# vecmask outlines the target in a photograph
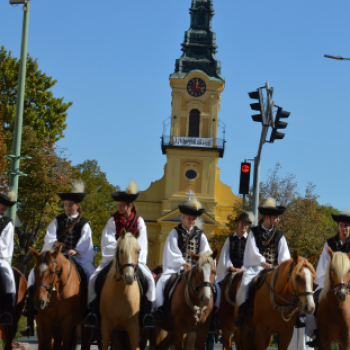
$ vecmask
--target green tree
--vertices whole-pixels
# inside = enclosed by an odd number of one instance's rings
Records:
[[[36,136],[41,139],[48,139],[55,141],[63,137],[63,132],[66,127],[65,122],[68,108],[72,105],[72,102],[64,103],[63,98],[54,98],[51,88],[58,82],[39,70],[37,59],[34,60],[28,53],[27,60],[23,124],[25,126],[31,126],[36,133]],[[0,85],[2,86],[0,103],[2,105],[4,117],[4,127],[5,131],[13,132],[15,117],[17,97],[17,91],[19,68],[19,60],[11,56],[11,51],[7,52],[3,45],[0,49]],[[12,144],[12,136],[8,140],[9,150]]]

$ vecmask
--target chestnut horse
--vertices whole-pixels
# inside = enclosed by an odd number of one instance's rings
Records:
[[[331,342],[338,343],[342,350],[350,350],[350,299],[349,295],[350,283],[350,253],[346,254],[341,252],[334,253],[329,246],[327,249],[331,259],[327,266],[324,287],[319,297],[319,304],[317,312],[317,326],[321,345],[323,350],[331,349]]]
[[[41,253],[30,247],[29,249],[36,260],[36,264],[34,268],[36,292],[34,300],[34,305],[38,312],[36,319],[37,324],[38,346],[38,350],[47,350],[52,348],[53,341],[53,349],[71,350],[75,348],[78,334],[77,327],[83,323],[83,306],[81,303],[81,288],[78,273],[73,263],[65,256],[61,252],[61,246],[53,250],[46,250]],[[83,349],[85,344],[81,344]],[[84,343],[85,337],[82,337]]]
[[[240,343],[242,349],[252,350],[255,344],[256,350],[265,350],[269,345],[274,334],[278,334],[279,344],[278,350],[287,350],[293,334],[295,324],[299,309],[305,314],[312,314],[315,309],[315,305],[313,297],[313,281],[317,275],[312,265],[315,261],[315,255],[308,259],[299,256],[296,250],[292,258],[283,262],[276,268],[271,271],[269,271],[261,287],[256,292],[254,303],[253,317],[249,313],[244,327],[240,328],[238,334],[240,338],[236,340]],[[235,319],[238,314],[238,307],[236,304],[235,309]]]
[[[120,234],[113,263],[102,288],[100,306],[101,322],[102,350],[108,350],[110,340],[115,349],[126,349],[139,350],[140,330],[139,323],[140,301],[140,290],[137,282],[135,273],[138,265],[138,257],[140,249],[137,242],[139,235],[139,230],[137,229],[134,234],[127,233],[123,227]],[[125,339],[127,335],[129,339]]]
[[[211,256],[207,251],[199,255],[191,254],[192,257],[198,260],[196,265],[186,271],[174,291],[171,301],[171,306],[170,311],[164,308],[163,322],[160,326],[164,329],[170,332],[169,337],[174,337],[175,350],[183,350],[183,335],[192,331],[197,332],[196,347],[199,350],[204,350],[206,337],[210,327],[210,323],[214,302],[215,279],[216,269],[214,262],[217,252],[216,250]],[[158,346],[162,348],[162,343]],[[167,342],[166,338],[163,342]]]
[[[17,330],[17,325],[22,313],[23,308],[25,303],[25,297],[27,286],[27,282],[23,274],[16,268],[12,266],[13,271],[15,280],[16,288],[16,304],[14,308],[11,313],[12,315],[12,325],[6,326],[1,326],[2,340],[4,344],[4,350],[12,350],[12,342],[16,334]],[[2,290],[0,291],[0,298],[2,294]]]

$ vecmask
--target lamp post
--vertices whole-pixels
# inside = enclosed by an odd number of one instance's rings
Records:
[[[324,57],[327,58],[339,60],[350,60],[350,58],[345,58],[341,56],[337,55],[339,56],[327,55],[325,53]]]
[[[23,4],[22,10],[24,11],[23,18],[22,35],[21,46],[20,63],[18,81],[16,112],[13,136],[13,141],[12,154],[6,156],[11,160],[11,169],[8,175],[10,175],[10,187],[15,191],[16,195],[15,200],[17,200],[18,188],[18,182],[19,176],[25,176],[25,174],[19,171],[20,159],[24,158],[28,159],[30,157],[21,157],[20,154],[21,150],[22,132],[23,118],[24,102],[25,86],[26,72],[27,50],[29,15],[30,2],[26,0],[10,0],[9,4]],[[14,204],[9,211],[9,215],[14,224],[16,219],[17,204]]]

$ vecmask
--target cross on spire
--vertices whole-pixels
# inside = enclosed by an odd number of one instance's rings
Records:
[[[191,190],[190,190],[186,192],[186,194],[188,197],[188,201],[186,202],[190,202],[192,197],[195,195],[193,191]]]

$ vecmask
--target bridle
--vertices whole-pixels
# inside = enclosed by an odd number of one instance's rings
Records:
[[[331,284],[330,288],[335,295],[338,293],[340,289],[346,289],[344,290],[349,291],[350,289],[350,280],[348,284],[342,283],[334,283],[334,281],[332,277],[331,268],[329,268],[329,276]]]
[[[138,264],[131,264],[129,263],[121,265],[119,261],[119,249],[117,249],[116,256],[116,266],[119,272],[120,276],[118,279],[114,276],[114,278],[117,282],[122,280],[123,278],[123,270],[127,267],[132,267],[134,270],[134,275],[133,273],[134,278],[134,282],[137,279],[136,274],[136,273],[138,269]]]
[[[212,292],[210,300],[212,299],[214,294],[216,293],[216,289],[215,284],[211,284],[210,282],[202,282],[194,285],[191,284],[191,287],[192,291],[200,300],[201,302],[203,299],[203,295],[200,299],[199,296],[199,288],[204,287],[208,287],[210,288]],[[195,281],[197,282],[196,278],[198,273],[199,273],[198,268],[199,267],[196,266],[192,267],[191,272],[189,278],[189,283],[191,283],[193,276],[194,274],[195,276]],[[206,263],[210,264],[208,259],[206,262]],[[214,274],[216,275],[216,270]]]
[[[58,269],[58,263],[56,259],[51,260],[56,264],[53,281],[51,285],[43,283],[37,283],[35,284],[35,288],[40,287],[45,287],[47,291],[47,303],[51,302],[50,301],[51,296],[52,292],[54,289],[55,283],[60,283],[63,272],[63,264],[61,259],[59,256],[59,258],[61,265],[61,269]],[[68,258],[70,262],[70,270],[67,277],[66,281],[59,295],[53,303],[45,307],[50,307],[56,303],[62,296],[72,271],[72,266],[73,264],[70,258],[70,256],[68,256]],[[57,276],[57,280],[56,282],[56,278]]]

